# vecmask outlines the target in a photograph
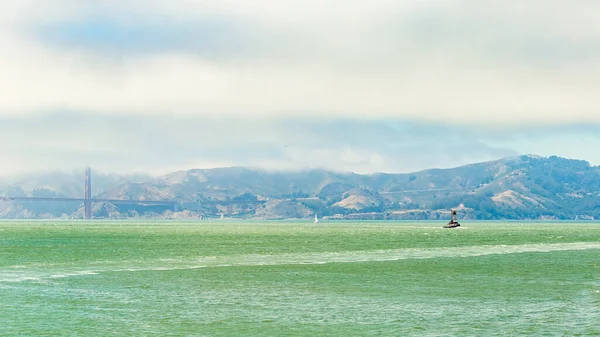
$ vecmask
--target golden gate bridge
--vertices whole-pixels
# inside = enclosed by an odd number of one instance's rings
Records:
[[[177,211],[179,203],[175,200],[139,200],[92,198],[91,190],[92,184],[91,169],[88,165],[85,170],[84,191],[84,198],[54,197],[35,197],[13,196],[0,196],[0,201],[28,201],[51,202],[81,202],[84,206],[84,218],[88,220],[92,218],[92,203],[110,203],[114,205],[128,205],[151,206],[162,206],[170,208],[174,211]],[[239,201],[229,200],[213,200],[209,201],[203,201],[202,204],[219,204],[228,205],[241,203]],[[263,202],[243,201],[243,203],[261,203]]]
[[[85,170],[84,191],[84,198],[54,197],[34,197],[12,196],[0,196],[0,201],[34,201],[47,202],[51,201],[56,202],[82,202],[84,206],[84,219],[92,219],[92,204],[95,203],[127,204],[131,205],[150,206],[163,206],[170,207],[175,211],[177,207],[177,202],[174,200],[132,200],[114,199],[92,198],[91,189],[92,180],[91,179],[91,169],[88,165]]]

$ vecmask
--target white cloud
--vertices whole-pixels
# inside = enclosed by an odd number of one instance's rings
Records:
[[[497,147],[498,140],[486,143],[490,136],[483,136],[472,129],[461,129],[446,137],[446,126],[432,125],[416,125],[400,121],[403,128],[399,129],[386,122],[368,122],[356,120],[328,120],[308,118],[300,119],[239,117],[235,119],[224,117],[202,117],[174,118],[166,116],[148,116],[142,119],[137,116],[86,115],[69,113],[56,113],[45,117],[21,119],[5,119],[0,121],[0,140],[3,163],[0,175],[51,170],[70,171],[89,163],[96,169],[111,172],[145,172],[158,174],[184,169],[226,166],[247,166],[277,169],[323,168],[341,171],[368,172],[406,172],[433,167],[450,167],[477,161],[493,159],[517,153],[509,147]]]
[[[250,114],[259,115],[303,114],[365,117],[370,116],[485,123],[560,123],[580,121],[600,122],[596,101],[600,71],[600,51],[594,49],[600,38],[600,26],[593,17],[600,5],[591,1],[531,1],[526,3],[491,1],[302,1],[298,0],[278,1],[108,1],[96,3],[75,1],[14,1],[3,2],[0,30],[0,92],[0,114],[22,114],[60,109],[106,113]],[[257,48],[208,57],[190,50],[172,49],[149,53],[129,53],[118,48],[110,51],[66,45],[56,45],[35,35],[35,25],[88,20],[106,16],[131,27],[146,22],[158,22],[166,27],[183,23],[193,26],[199,18],[210,18],[236,24],[257,32],[241,35]],[[193,30],[185,38],[194,41]]]
[[[277,168],[321,167],[360,172],[404,172],[433,167],[448,167],[520,153],[555,154],[600,162],[584,141],[571,141],[580,134],[574,130],[556,138],[545,132],[526,138],[523,125],[600,123],[597,101],[600,73],[600,27],[595,14],[600,12],[599,1],[532,0],[525,2],[490,0],[407,0],[403,1],[323,0],[255,0],[251,1],[127,0],[89,1],[67,0],[9,0],[0,2],[0,120],[0,141],[3,145],[3,162],[0,175],[49,168],[74,168],[90,162],[97,168],[112,171],[141,170],[162,173],[180,168],[243,165]],[[383,121],[422,121],[420,126],[395,130]],[[456,130],[433,124],[476,125]],[[590,136],[589,144],[596,144],[598,137]]]

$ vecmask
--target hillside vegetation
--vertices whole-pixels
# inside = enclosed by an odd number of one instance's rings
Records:
[[[148,207],[100,204],[94,206],[95,217],[135,217],[182,218],[217,217],[221,214],[228,217],[271,219],[310,218],[315,212],[321,217],[352,219],[447,219],[451,208],[457,208],[461,219],[600,219],[600,167],[591,166],[588,162],[557,157],[520,156],[448,169],[433,169],[405,174],[376,174],[364,175],[315,169],[293,172],[278,172],[240,167],[180,171],[156,178],[135,182],[124,177],[100,178],[103,190],[95,186],[96,197],[107,199],[150,200],[177,200],[180,208],[175,211]],[[79,197],[82,193],[82,177],[52,174],[52,179],[41,177],[4,185],[0,192],[4,196],[26,195],[32,196]],[[81,205],[65,203],[12,202],[0,202],[0,217],[8,218],[65,217],[81,217]]]

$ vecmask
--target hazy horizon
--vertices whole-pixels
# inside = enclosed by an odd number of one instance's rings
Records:
[[[301,167],[295,168],[291,167],[275,168],[266,168],[258,166],[228,165],[209,167],[191,167],[160,171],[144,171],[140,170],[124,171],[114,171],[106,170],[102,168],[98,169],[92,166],[92,176],[99,174],[105,176],[123,177],[128,179],[135,178],[130,181],[137,181],[141,182],[148,178],[157,178],[174,173],[195,170],[227,169],[232,168],[242,168],[267,172],[303,172],[313,170],[321,170],[339,173],[349,173],[362,175],[381,174],[408,174],[431,170],[439,170],[452,169],[475,164],[479,164],[520,157],[525,156],[547,158],[552,156],[540,156],[536,154],[517,154],[519,155],[497,158],[483,161],[471,162],[462,165],[445,167],[439,166],[409,171],[383,171],[361,172],[331,168],[317,167]],[[28,179],[34,177],[39,177],[53,175],[83,175],[85,170],[89,165],[83,165],[80,167],[21,172],[7,175],[0,175],[0,183],[13,182],[22,179]],[[573,160],[584,160],[579,158],[558,157]],[[589,164],[593,166],[598,166],[591,163]]]

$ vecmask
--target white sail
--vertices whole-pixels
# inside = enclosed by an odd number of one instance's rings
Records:
[[[318,223],[318,218],[316,212],[315,215],[314,223]]]

